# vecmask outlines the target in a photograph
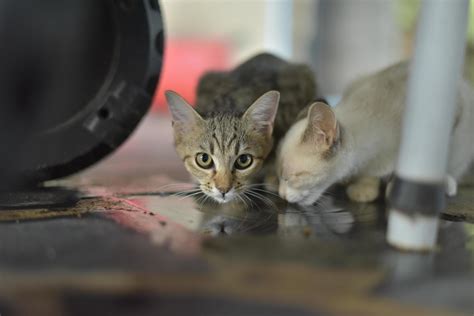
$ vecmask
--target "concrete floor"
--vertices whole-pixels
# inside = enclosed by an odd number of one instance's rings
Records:
[[[96,166],[76,176],[48,183],[49,189],[18,193],[16,198],[26,196],[43,200],[41,205],[8,207],[0,194],[0,263],[0,315],[326,315],[471,315],[474,311],[474,177],[469,177],[442,217],[438,251],[429,255],[397,252],[386,245],[384,238],[386,218],[384,203],[354,204],[349,202],[337,187],[319,207],[306,208],[290,205],[270,195],[250,207],[245,205],[210,205],[178,193],[191,187],[180,161],[174,155],[168,119],[150,116],[126,145],[114,155]]]

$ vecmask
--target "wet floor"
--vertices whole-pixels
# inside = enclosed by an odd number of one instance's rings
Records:
[[[245,203],[223,204],[207,203],[200,195],[194,196],[185,193],[193,186],[182,182],[186,179],[177,160],[172,163],[171,143],[166,143],[159,147],[167,153],[154,155],[147,150],[153,125],[146,121],[145,126],[122,151],[98,167],[78,176],[50,183],[49,188],[0,194],[0,315],[301,315],[473,315],[474,308],[474,177],[468,177],[442,218],[437,252],[427,254],[415,254],[395,251],[385,244],[386,213],[383,201],[370,204],[349,203],[341,188],[335,188],[315,207],[303,207],[286,203],[270,193],[259,192],[263,197]]]

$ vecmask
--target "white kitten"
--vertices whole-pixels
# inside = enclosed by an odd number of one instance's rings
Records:
[[[347,188],[347,193],[352,200],[363,202],[372,201],[378,197],[380,178],[391,174],[394,170],[399,147],[402,115],[404,109],[408,72],[408,62],[397,64],[375,74],[362,78],[351,85],[344,95],[340,103],[333,109],[323,103],[318,102],[311,105],[305,118],[294,124],[281,142],[278,153],[278,170],[280,183],[279,192],[281,196],[289,201],[306,205],[316,202],[328,187],[337,182],[350,180],[350,184]],[[456,119],[452,134],[450,161],[448,166],[449,182],[448,192],[452,194],[456,193],[456,182],[468,168],[474,155],[474,95],[467,83],[463,81],[459,83]]]

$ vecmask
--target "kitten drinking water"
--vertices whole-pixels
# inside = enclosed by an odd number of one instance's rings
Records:
[[[377,73],[358,80],[348,88],[339,104],[334,109],[323,103],[313,103],[303,118],[294,124],[285,136],[279,149],[278,162],[278,169],[280,181],[279,192],[281,196],[289,201],[307,205],[315,203],[330,185],[342,181],[350,181],[346,191],[351,200],[362,202],[372,201],[378,197],[380,179],[391,174],[394,170],[399,146],[403,111],[405,102],[408,74],[408,62],[397,64]],[[447,180],[449,194],[455,194],[457,181],[469,167],[474,155],[474,95],[469,84],[461,80],[458,86],[456,122],[453,126]]]
[[[219,72],[206,74],[201,78],[197,92],[197,102],[195,110],[181,97],[175,92],[167,91],[166,95],[172,118],[176,150],[189,172],[198,182],[202,192],[217,202],[224,203],[235,199],[246,200],[260,195],[261,189],[256,185],[262,182],[264,177],[271,179],[274,159],[273,142],[279,140],[293,123],[296,116],[303,106],[314,100],[316,93],[316,84],[311,71],[307,66],[289,63],[269,54],[261,54],[252,58],[230,72]]]

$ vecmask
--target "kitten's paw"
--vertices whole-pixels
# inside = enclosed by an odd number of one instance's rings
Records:
[[[446,192],[447,196],[452,197],[457,195],[457,182],[452,176],[448,175],[446,178]]]
[[[379,194],[379,190],[380,180],[376,178],[367,177],[359,179],[354,183],[348,186],[346,190],[347,195],[352,201],[364,203],[373,201],[377,198]]]

